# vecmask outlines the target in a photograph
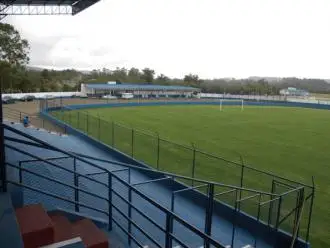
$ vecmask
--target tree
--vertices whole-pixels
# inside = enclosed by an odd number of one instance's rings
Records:
[[[154,77],[155,71],[151,69],[147,68],[146,68],[142,70],[142,74],[143,73],[141,77],[145,82],[152,83],[154,79]]]
[[[48,70],[47,69],[43,69],[45,70],[42,70],[41,75],[42,78],[46,80],[49,80],[50,78],[50,74]]]
[[[14,66],[23,65],[27,64],[29,61],[29,55],[28,57],[29,49],[29,45],[27,40],[21,38],[19,33],[12,25],[4,23],[0,23],[0,60],[5,61]]]
[[[167,84],[165,85],[169,84],[169,82],[170,78],[163,74],[160,74],[156,79],[156,83],[161,84]]]
[[[139,69],[132,67],[128,72],[128,76],[134,78],[134,77],[138,78],[140,77],[140,73]]]
[[[112,79],[113,77],[114,81],[118,81],[121,82],[126,80],[127,76],[127,69],[123,67],[124,68],[121,68],[117,67],[112,73]]]
[[[185,83],[189,85],[197,86],[201,86],[200,85],[203,81],[199,79],[199,76],[195,74],[187,74],[189,75],[185,75],[184,80]]]

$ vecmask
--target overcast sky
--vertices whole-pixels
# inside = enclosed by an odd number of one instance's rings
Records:
[[[289,76],[323,78],[330,78],[330,1],[326,0],[101,0],[100,2],[74,17],[44,16],[28,16],[12,17],[5,19],[22,32],[22,36],[28,39],[31,45],[31,65],[65,68],[90,69],[96,68],[135,67],[141,68],[148,67],[172,77],[182,77],[188,73],[197,73],[201,78],[264,76]]]

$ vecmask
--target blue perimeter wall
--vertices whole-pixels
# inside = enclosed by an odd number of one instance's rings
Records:
[[[64,106],[73,110],[81,109],[96,108],[119,107],[126,107],[149,106],[172,105],[219,105],[219,101],[209,101],[176,101],[170,102],[166,101],[148,102],[141,102],[113,103],[86,104],[74,105]],[[290,107],[297,107],[319,109],[323,109],[330,110],[330,105],[311,103],[285,102],[287,101],[262,101],[248,100],[244,100],[244,106],[267,106]],[[225,105],[237,106],[241,106],[241,101],[232,101],[236,99],[221,99],[223,100],[222,104]],[[59,106],[54,108],[48,108],[48,111],[59,110]],[[240,98],[235,100],[241,100]]]
[[[40,112],[41,116],[59,126],[66,129],[67,133],[77,136],[101,149],[110,153],[121,162],[146,168],[151,169],[148,165],[136,160],[125,154],[101,142],[70,126],[58,119],[48,113],[50,111],[61,110],[61,107],[53,107]],[[238,225],[259,235],[263,237],[271,243],[277,235],[277,247],[290,247],[291,238],[289,234],[281,230],[277,232],[264,223],[258,222],[255,217],[242,213],[238,213],[236,220],[238,220]],[[200,101],[193,102],[180,101],[176,102],[152,102],[134,103],[130,102],[124,103],[88,104],[64,106],[67,109],[76,110],[80,109],[97,108],[122,107],[152,106],[169,105],[219,105],[220,102]],[[296,107],[320,109],[330,109],[330,105],[315,104],[307,103],[284,102],[274,101],[249,101],[245,100],[244,105],[247,106],[268,106],[291,107]],[[234,210],[231,206],[215,201],[214,211],[224,217],[228,217],[229,222]],[[207,196],[195,190],[190,190],[185,193],[185,196],[189,199],[194,199],[195,203],[204,208]],[[171,183],[165,182],[165,187],[169,187],[173,190],[181,189],[186,186],[178,182]],[[310,247],[310,244],[305,243],[302,239],[298,239],[294,247],[299,248],[305,248]],[[160,173],[150,171],[144,171],[145,174],[152,178],[158,178]],[[236,101],[227,101],[223,100],[222,105],[241,105],[241,103]]]

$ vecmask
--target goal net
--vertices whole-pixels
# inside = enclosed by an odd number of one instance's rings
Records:
[[[225,99],[219,99],[219,110],[222,111],[223,111],[224,107],[229,106],[236,106],[240,108],[242,112],[244,109],[244,99],[235,99],[231,100]]]

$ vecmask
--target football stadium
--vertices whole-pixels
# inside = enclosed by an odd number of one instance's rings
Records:
[[[155,97],[153,98],[167,97],[181,97],[190,98],[201,91],[197,88],[184,86],[169,86],[149,84],[127,84],[129,83],[122,84],[118,84],[115,82],[108,82],[106,83],[81,84],[81,89],[80,93],[85,96],[91,97],[114,96],[124,96],[129,94],[133,97],[140,98],[148,98]]]
[[[174,248],[188,247],[251,248],[294,248],[327,247],[329,243],[330,200],[328,178],[330,154],[323,152],[330,148],[326,138],[330,132],[329,102],[310,103],[299,99],[295,101],[238,97],[232,98],[220,97],[195,99],[202,91],[197,87],[105,82],[81,84],[81,98],[68,96],[35,99],[1,106],[0,156],[0,248],[27,247],[105,248],[109,247]],[[18,14],[64,14],[75,15],[99,1],[1,1],[1,17]]]

